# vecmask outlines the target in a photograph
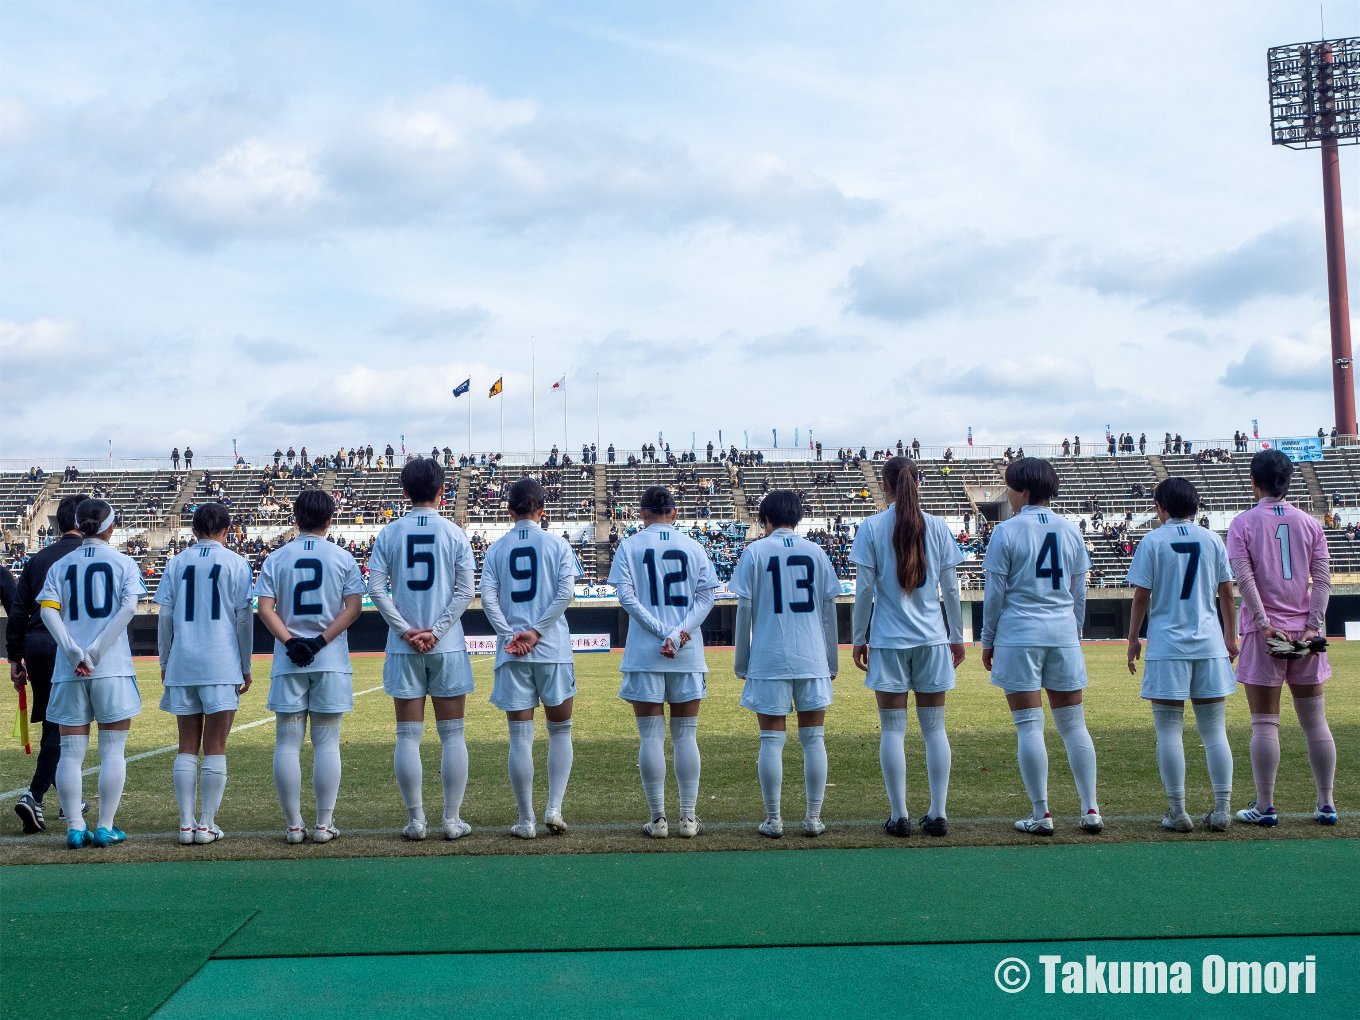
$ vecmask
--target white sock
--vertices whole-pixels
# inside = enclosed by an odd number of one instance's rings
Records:
[[[679,717],[671,715],[670,726],[673,748],[673,766],[678,787],[679,813],[680,818],[694,818],[701,771],[701,759],[697,743],[697,716]]]
[[[1033,806],[1032,817],[1041,818],[1048,813],[1047,794],[1048,760],[1044,735],[1044,713],[1041,707],[1013,711],[1012,715],[1017,734],[1017,759],[1023,782]]]
[[[459,819],[468,776],[468,754],[465,739],[465,720],[461,718],[436,721],[437,732],[441,742],[441,777],[444,799],[443,819]]]
[[[758,773],[767,819],[781,819],[782,768],[782,758],[786,737],[786,730],[761,730],[758,763]]]
[[[303,827],[300,804],[301,788],[301,775],[300,756],[305,734],[306,718],[305,714],[289,715],[276,715],[276,745],[273,758],[273,775],[276,789],[287,827],[295,829]]]
[[[420,747],[424,726],[423,721],[397,721],[396,726],[396,740],[394,750],[394,770],[398,786],[410,821],[424,821],[422,790],[423,772],[420,754]]]
[[[98,780],[99,806],[99,827],[111,830],[114,826],[114,818],[124,790],[126,774],[125,747],[129,731],[100,729],[98,747],[101,764]]]
[[[1225,702],[1218,702],[1193,705],[1197,729],[1205,750],[1207,765],[1215,800],[1215,811],[1226,812],[1230,810],[1233,779],[1233,758],[1225,728]]]
[[[1183,740],[1183,704],[1173,705],[1162,705],[1153,703],[1152,712],[1156,737],[1156,754],[1160,774],[1167,795],[1170,815],[1176,817],[1185,813],[1185,774],[1186,770]]]
[[[226,756],[222,755],[205,755],[202,762],[200,783],[202,803],[200,825],[210,827],[215,823],[215,816],[223,797],[227,781]]]
[[[509,721],[509,752],[508,756],[509,776],[517,805],[519,823],[533,823],[535,818],[533,806],[533,791],[534,765],[532,752],[535,728],[534,719],[519,721]]]
[[[806,802],[806,815],[810,818],[819,818],[824,798],[828,772],[828,767],[823,726],[799,726],[798,734],[804,757],[804,771]]]
[[[661,716],[635,716],[640,739],[638,764],[644,793],[652,821],[664,816],[666,766],[664,752],[665,719]]]
[[[928,782],[931,802],[927,815],[932,818],[947,818],[946,805],[952,758],[951,748],[946,733],[944,723],[945,708],[941,706],[933,707],[923,707],[917,704],[916,713],[924,743]]]
[[[887,794],[890,804],[890,820],[896,820],[907,816],[906,795],[906,767],[904,743],[908,725],[907,709],[879,709],[881,731],[879,757]]]
[[[562,801],[567,787],[574,756],[571,734],[572,728],[572,719],[567,719],[559,722],[547,721],[548,739],[547,765],[548,775],[548,792],[546,814],[560,814]]]
[[[1084,705],[1078,704],[1052,710],[1055,725],[1065,744],[1070,767],[1081,802],[1081,810],[1083,815],[1092,810],[1099,810],[1096,795],[1096,760],[1095,749],[1084,720]]]
[[[56,772],[56,786],[61,807],[65,815],[69,831],[86,829],[86,825],[81,808],[83,800],[82,779],[83,765],[90,739],[88,734],[61,735],[61,752]]]
[[[340,733],[342,716],[338,714],[313,714],[311,718],[311,738],[314,756],[312,779],[316,804],[316,824],[320,827],[331,826],[341,781]]]
[[[178,806],[181,829],[192,828],[195,823],[195,813],[198,797],[198,778],[199,762],[197,754],[178,753],[174,761],[172,777],[176,801]]]

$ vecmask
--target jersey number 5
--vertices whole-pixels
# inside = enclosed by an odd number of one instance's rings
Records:
[[[407,589],[414,591],[424,591],[432,588],[435,577],[435,561],[432,550],[435,539],[433,535],[408,535],[406,543],[406,570],[413,570],[419,565],[425,565],[425,576],[421,578],[407,578]],[[418,551],[417,546],[430,546],[429,550]]]
[[[1060,590],[1063,574],[1057,537],[1055,532],[1048,532],[1041,545],[1036,564],[1036,578],[1051,578],[1052,590]],[[1049,562],[1049,566],[1045,566],[1046,558]]]

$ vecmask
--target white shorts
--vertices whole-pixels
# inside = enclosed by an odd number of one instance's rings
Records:
[[[1189,699],[1212,699],[1229,696],[1235,692],[1237,683],[1229,658],[1223,656],[1214,658],[1193,660],[1173,659],[1148,660],[1145,664],[1140,697],[1147,699],[1183,701]]]
[[[135,676],[121,677],[77,678],[52,684],[45,720],[56,725],[83,726],[95,722],[106,724],[122,721],[139,715],[141,711],[141,700]]]
[[[1088,683],[1083,655],[1080,646],[1045,647],[1013,646],[994,647],[991,684],[1009,692],[1046,690],[1057,691],[1072,691],[1084,689]]]
[[[803,711],[815,711],[825,709],[832,703],[833,695],[832,681],[828,678],[798,679],[755,679],[749,678],[745,680],[740,705],[759,714],[774,716],[787,716],[792,710]]]
[[[950,645],[944,644],[906,648],[869,648],[868,669],[864,685],[869,689],[890,693],[905,693],[912,690],[921,693],[939,693],[953,689],[957,684]]]
[[[622,681],[618,697],[631,702],[662,703],[679,704],[706,698],[706,674],[699,672],[657,672],[627,671],[622,673]]]
[[[426,696],[446,698],[469,694],[474,691],[474,680],[468,655],[464,650],[444,653],[406,654],[386,654],[383,665],[383,690],[392,697],[402,699],[422,699]]]
[[[178,716],[210,715],[225,711],[236,711],[239,707],[238,684],[214,684],[210,685],[166,685],[159,706],[160,710]]]
[[[271,678],[267,706],[268,710],[280,714],[292,715],[307,712],[318,714],[335,714],[353,711],[353,679],[350,673],[326,671],[309,672],[280,674]]]
[[[505,712],[533,709],[540,703],[552,708],[577,694],[573,663],[508,662],[494,667],[493,692],[488,701]]]

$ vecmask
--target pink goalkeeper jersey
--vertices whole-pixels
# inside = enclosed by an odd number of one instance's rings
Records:
[[[1320,523],[1285,500],[1263,499],[1254,507],[1236,517],[1230,525],[1226,545],[1230,560],[1245,557],[1250,560],[1263,607],[1273,623],[1287,630],[1301,630],[1306,626],[1310,604],[1309,580],[1312,563],[1329,558],[1325,534]],[[1245,635],[1255,629],[1247,613],[1241,613],[1239,632]]]

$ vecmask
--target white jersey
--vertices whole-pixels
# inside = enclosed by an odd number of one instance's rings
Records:
[[[256,580],[254,595],[276,599],[275,609],[292,635],[306,638],[318,636],[341,614],[345,597],[364,593],[365,587],[359,567],[349,552],[315,534],[304,533],[267,557]],[[283,642],[276,640],[271,676],[308,672],[329,672],[352,673],[346,633],[342,632],[317,653],[308,666],[298,666],[289,659]]]
[[[840,582],[823,548],[784,527],[746,546],[729,580],[729,589],[751,603],[752,627],[750,652],[745,675],[746,679],[825,679],[833,674],[831,662],[836,656],[833,636],[830,649],[823,614],[828,605],[834,615],[834,598],[840,594]]]
[[[712,605],[712,592],[719,587],[715,569],[706,551],[695,540],[669,524],[655,523],[622,541],[614,555],[608,580],[617,589],[630,588],[637,603],[624,606],[631,618],[620,672],[707,672],[700,624]],[[659,652],[666,638],[681,629],[687,629],[692,639],[669,660]],[[702,593],[702,606],[695,607]]]
[[[568,663],[573,661],[569,627],[563,611],[553,621],[545,622],[550,609],[561,595],[568,596],[574,594],[574,579],[582,573],[575,554],[565,539],[544,531],[536,522],[525,520],[491,544],[484,557],[480,589],[484,609],[495,626],[497,614],[510,632],[504,635],[497,626],[496,667],[507,662]],[[536,628],[541,636],[535,648],[525,655],[517,656],[507,653],[503,647],[511,634]]]
[[[401,616],[414,630],[431,629],[442,617],[461,586],[469,602],[475,591],[475,558],[468,538],[462,529],[430,508],[418,507],[381,529],[377,536],[368,563],[370,571],[386,575],[390,580],[392,602]],[[433,653],[456,652],[467,653],[461,618],[449,628],[433,649]],[[386,654],[418,654],[389,627],[386,648]]]
[[[1226,548],[1218,535],[1187,520],[1171,519],[1139,541],[1127,576],[1128,584],[1152,590],[1147,631],[1146,659],[1208,659],[1228,656],[1216,610],[1217,586],[1232,579]]]
[[[136,561],[99,539],[87,538],[83,544],[50,567],[38,598],[39,606],[58,610],[73,642],[82,649],[88,649],[107,626],[109,617],[117,615],[124,600],[145,597],[148,593]],[[135,677],[135,670],[126,631],[105,650],[91,677]],[[57,654],[52,679],[53,683],[76,679],[74,668],[64,655]]]
[[[947,523],[941,518],[924,513],[926,574],[923,584],[908,595],[897,581],[898,562],[893,543],[893,532],[896,522],[895,506],[869,517],[860,525],[850,552],[851,562],[874,571],[875,581],[870,643],[874,648],[897,649],[948,644],[948,632],[941,610],[939,589],[941,572],[962,563],[965,558]]]
[[[238,641],[241,614],[251,615],[251,568],[244,558],[214,541],[201,541],[168,560],[154,599],[173,620],[172,641],[164,679],[165,686],[241,684],[243,654]]]
[[[1084,577],[1091,565],[1080,530],[1062,515],[1045,506],[1025,506],[1019,514],[997,525],[992,533],[984,560],[988,584],[1004,584],[1004,607],[998,619],[984,619],[983,646],[1064,647],[1080,645],[1080,631],[1075,618],[1072,584],[1079,583],[1084,600]]]

